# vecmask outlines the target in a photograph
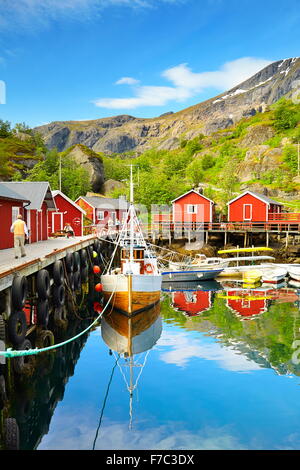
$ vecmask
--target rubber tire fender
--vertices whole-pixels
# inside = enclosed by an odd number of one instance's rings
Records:
[[[80,256],[79,252],[75,252],[73,253],[74,261],[74,266],[73,271],[75,272],[80,271]]]
[[[36,362],[36,359],[34,355],[29,355],[25,356],[20,356],[14,357],[13,361],[13,366],[16,373],[25,375],[30,376],[33,374]],[[19,350],[27,350],[32,349],[32,345],[30,341],[26,338],[18,347]]]
[[[47,299],[43,300],[39,300],[37,304],[37,323],[38,325],[46,327],[48,325],[49,315],[49,303]]]
[[[36,339],[35,346],[40,349],[54,345],[54,342],[55,340],[53,332],[49,330],[42,330],[37,334]]]
[[[37,291],[39,299],[44,300],[48,299],[50,295],[50,276],[47,270],[46,269],[42,269],[37,273],[36,282]]]
[[[81,272],[81,279],[83,283],[87,282],[89,277],[88,276],[89,271],[87,265]]]
[[[15,312],[10,315],[7,324],[8,330],[8,334],[11,341],[14,345],[18,345],[20,344],[24,341],[26,334],[27,330],[27,326],[25,313],[21,310],[16,312]]]
[[[72,272],[68,274],[68,281],[69,287],[73,292],[74,290],[74,273]]]
[[[60,307],[64,305],[65,301],[65,289],[63,285],[58,285],[60,286],[55,285],[54,284],[52,293],[53,303],[55,307]]]
[[[81,287],[81,273],[78,271],[77,270],[74,274],[74,288],[75,290],[79,290]]]
[[[9,417],[11,418],[6,418],[4,422],[4,435],[5,449],[8,450],[19,450],[20,444],[20,437],[19,428],[16,420],[17,419]]]
[[[67,253],[65,257],[65,261],[66,267],[67,272],[69,273],[73,272],[74,268],[74,258],[73,253]]]
[[[88,262],[87,252],[86,249],[81,249],[79,253],[80,253],[81,266],[84,270],[84,267],[86,267]]]
[[[53,265],[53,278],[54,282],[57,286],[63,284],[64,282],[64,270],[62,262],[59,260],[57,260]]]
[[[15,310],[20,310],[24,307],[26,300],[28,288],[28,282],[26,277],[24,276],[20,276],[16,275],[13,280],[12,287],[12,293],[11,291],[12,299],[12,303]]]

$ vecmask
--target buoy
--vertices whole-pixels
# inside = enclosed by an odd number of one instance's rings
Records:
[[[95,285],[95,289],[97,292],[101,292],[103,289],[103,287],[101,283],[99,283]]]
[[[96,258],[98,255],[99,254],[95,251],[93,251],[93,258]]]
[[[99,302],[94,302],[94,311],[98,313],[101,313],[103,310],[103,308]]]
[[[93,267],[93,272],[96,274],[100,273],[101,271],[100,267],[96,265]]]

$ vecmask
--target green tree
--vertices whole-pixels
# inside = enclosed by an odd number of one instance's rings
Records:
[[[300,117],[300,113],[298,107],[292,101],[286,100],[280,100],[278,103],[274,113],[274,125],[275,129],[280,130],[290,129],[295,127],[299,121]]]
[[[8,137],[12,135],[11,123],[8,121],[6,121],[0,120],[0,138],[4,138]]]
[[[58,154],[57,150],[54,149],[47,152],[44,160],[38,163],[30,170],[26,179],[28,181],[49,181],[52,190],[59,189],[59,174],[60,158],[61,160],[61,188],[63,193],[64,193],[73,200],[91,189],[88,172],[84,167],[79,165],[73,158],[67,155]]]

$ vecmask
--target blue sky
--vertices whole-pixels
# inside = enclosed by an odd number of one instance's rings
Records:
[[[300,37],[299,32],[300,21],[299,0],[288,0],[284,2],[275,0],[192,0],[2,0],[0,6],[0,77],[6,88],[5,104],[0,104],[1,118],[13,122],[25,122],[32,127],[56,120],[81,120],[94,119],[121,114],[128,114],[139,117],[154,117],[168,111],[178,111],[216,95],[236,85],[272,61],[299,56]]]

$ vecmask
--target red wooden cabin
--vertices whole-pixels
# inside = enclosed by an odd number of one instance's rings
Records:
[[[255,193],[251,191],[245,191],[245,192],[228,202],[228,222],[266,222],[270,220],[274,220],[273,214],[278,214],[282,212],[282,204],[271,199],[263,195]]]
[[[56,190],[51,192],[52,194],[58,211],[52,211],[48,213],[48,235],[51,236],[51,234],[63,229],[67,222],[70,224],[74,231],[75,236],[83,236],[83,218],[86,213],[80,206],[73,201],[67,196],[59,190]]]
[[[16,192],[26,199],[30,201],[30,204],[26,204],[24,208],[24,219],[27,225],[29,232],[29,242],[31,243],[48,239],[48,211],[56,210],[55,202],[52,195],[50,186],[48,182],[5,182],[4,185],[11,190]]]
[[[90,220],[93,225],[98,225],[104,227],[108,225],[109,219],[112,223],[112,227],[115,229],[119,221],[121,225],[126,214],[128,209],[128,203],[125,198],[121,197],[117,199],[111,198],[107,198],[103,196],[94,196],[81,196],[76,199],[75,203],[79,205],[86,213],[86,217]]]
[[[206,223],[210,223],[213,221],[214,207],[214,202],[198,192],[193,189],[188,192],[178,197],[172,201],[173,210],[173,214],[172,218],[174,224],[180,224],[188,226],[192,228],[196,228],[198,224]]]
[[[13,235],[10,231],[11,225],[16,219],[20,213],[24,218],[24,205],[28,204],[31,202],[19,194],[6,187],[4,183],[0,183],[0,210],[1,230],[0,245],[0,249],[5,249],[10,248],[14,246]]]

